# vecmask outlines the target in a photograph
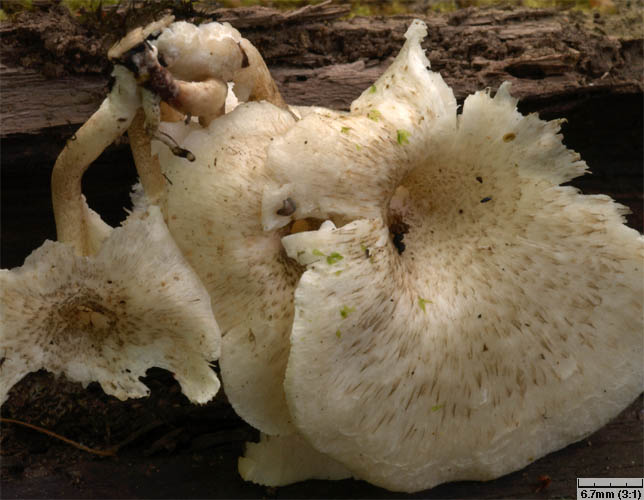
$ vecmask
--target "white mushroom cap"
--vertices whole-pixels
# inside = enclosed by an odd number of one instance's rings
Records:
[[[287,225],[292,219],[309,217],[320,218],[333,217],[340,221],[381,215],[381,200],[390,198],[393,194],[392,189],[407,172],[403,165],[411,165],[427,155],[428,141],[441,141],[444,131],[452,132],[456,124],[456,103],[452,91],[438,74],[429,71],[429,63],[419,43],[426,34],[426,28],[423,22],[414,21],[406,33],[407,41],[392,64],[383,75],[352,104],[350,114],[315,108],[305,113],[296,126],[274,141],[270,148],[267,167],[276,184],[266,189],[263,202],[263,223],[266,230]],[[297,211],[290,216],[279,216],[277,210],[287,196],[297,201]],[[392,162],[391,157],[396,157],[398,161]],[[323,163],[323,168],[316,167]]]
[[[267,486],[278,487],[309,479],[336,480],[351,478],[352,474],[346,467],[314,449],[301,436],[294,434],[287,436],[269,436],[261,433],[259,443],[246,443],[245,457],[240,457],[238,463],[240,475],[244,480]]]
[[[226,82],[232,80],[234,73],[241,68],[243,61],[243,53],[238,45],[242,38],[239,32],[229,24],[213,22],[196,26],[183,20],[172,24],[165,29],[157,39],[151,42],[161,53],[171,72],[176,78],[188,81],[200,81],[212,78],[217,78]]]
[[[291,114],[268,103],[253,102],[240,105],[230,113],[213,121],[207,129],[181,123],[164,124],[163,129],[194,154],[196,159],[193,163],[172,155],[165,148],[159,150],[159,159],[163,172],[168,180],[165,203],[169,229],[188,260],[201,278],[212,299],[212,306],[222,331],[222,356],[220,362],[222,379],[228,398],[239,415],[258,429],[270,434],[293,433],[282,385],[289,347],[288,339],[293,313],[293,291],[302,268],[286,257],[280,241],[285,231],[263,232],[260,219],[262,190],[268,179],[265,169],[266,150],[271,141],[295,123]]]
[[[106,392],[120,399],[145,396],[149,391],[139,380],[149,367],[156,366],[172,371],[186,396],[193,402],[204,403],[216,394],[220,384],[209,363],[217,359],[220,351],[220,334],[211,310],[207,292],[183,257],[168,232],[158,208],[151,206],[147,213],[131,216],[122,227],[113,230],[96,256],[78,257],[70,245],[49,241],[31,254],[20,268],[0,271],[0,357],[4,360],[0,367],[0,402],[4,402],[11,387],[27,373],[43,368],[84,384],[97,380]]]
[[[622,224],[624,209],[605,196],[581,196],[575,189],[558,185],[583,173],[587,166],[561,144],[558,122],[545,122],[532,115],[523,118],[504,84],[493,99],[484,91],[469,97],[454,127],[447,120],[422,132],[410,126],[408,143],[403,140],[378,150],[387,157],[376,156],[373,136],[392,137],[392,123],[363,130],[362,160],[353,145],[341,140],[325,151],[315,143],[328,141],[316,122],[303,118],[285,137],[309,137],[316,154],[302,155],[298,141],[284,140],[270,149],[271,167],[284,181],[297,207],[312,207],[301,216],[331,217],[342,222],[359,218],[337,229],[327,223],[318,230],[283,237],[288,255],[307,267],[295,292],[295,311],[285,389],[295,425],[316,449],[345,464],[357,476],[394,491],[418,491],[446,481],[490,479],[517,469],[545,454],[586,436],[615,416],[643,390],[644,238]],[[342,181],[353,187],[358,209],[351,205],[348,188],[341,189]],[[427,146],[422,158],[411,137]],[[339,168],[337,157],[345,158],[346,169]],[[292,156],[299,160],[298,170],[293,170]],[[409,226],[404,236],[400,222]]]
[[[451,480],[487,480],[506,474],[595,431],[627,406],[642,391],[642,250],[635,248],[633,235],[622,238],[602,256],[579,256],[583,235],[573,235],[569,245],[530,244],[518,238],[502,242],[511,245],[505,252],[493,242],[493,250],[466,245],[462,239],[427,248],[425,254],[409,248],[406,253],[417,262],[402,261],[390,244],[388,231],[381,221],[360,220],[336,230],[296,234],[283,239],[290,256],[310,265],[296,291],[296,309],[285,388],[296,425],[317,449],[344,463],[358,476],[383,487],[399,491],[417,491]],[[619,255],[622,243],[634,257]],[[579,228],[579,232],[591,230],[592,223]],[[329,264],[326,256],[340,255]]]

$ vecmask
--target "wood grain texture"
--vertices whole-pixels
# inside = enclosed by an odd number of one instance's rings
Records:
[[[621,40],[592,29],[571,14],[545,10],[485,10],[465,9],[452,14],[424,17],[430,31],[424,45],[434,70],[441,72],[459,100],[481,88],[496,88],[504,81],[511,81],[513,94],[527,102],[539,103],[556,98],[569,103],[584,100],[589,96],[611,94],[641,94],[644,86],[640,76],[644,70],[642,40]],[[218,9],[209,13],[216,19],[228,22],[239,28],[264,56],[286,100],[297,105],[323,105],[344,109],[384,71],[403,43],[405,30],[413,17],[335,19],[347,10],[326,3],[319,9],[302,9],[288,15],[266,8]],[[2,136],[18,133],[36,133],[48,127],[69,123],[77,125],[85,121],[105,96],[107,75],[98,76],[93,68],[110,67],[97,48],[106,43],[103,36],[87,43],[89,52],[85,55],[79,47],[69,48],[70,43],[51,42],[53,26],[44,34],[36,26],[16,27],[0,23],[4,61],[14,61],[0,66],[4,104],[1,111]],[[57,56],[74,58],[84,62],[85,73],[52,79],[41,75],[64,70],[50,66]],[[22,55],[19,60],[39,61],[48,57],[52,61],[30,64],[37,69],[28,70],[15,66],[16,58],[25,52],[17,41],[26,29],[38,50],[28,58]]]
[[[106,79],[100,76],[66,77],[53,81],[46,78],[39,72],[23,68],[0,66],[0,78],[2,82],[2,98],[3,104],[0,110],[0,128],[3,136],[24,133],[36,134],[51,127],[66,125],[80,126],[98,108],[106,93]]]

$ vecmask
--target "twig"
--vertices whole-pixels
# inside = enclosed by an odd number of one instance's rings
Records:
[[[142,436],[155,429],[166,424],[163,422],[158,420],[150,423],[146,425],[138,430],[134,432],[124,440],[118,444],[111,448],[115,452]]]
[[[0,423],[9,423],[23,426],[57,439],[62,441],[84,451],[101,456],[115,456],[118,447],[116,447],[105,450],[99,450],[88,447],[44,428],[36,425],[27,423],[22,421],[9,418],[0,417]]]

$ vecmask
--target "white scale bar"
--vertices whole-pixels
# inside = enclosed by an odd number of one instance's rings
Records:
[[[599,499],[603,500],[607,499],[612,500],[643,500],[644,478],[577,478],[577,500],[592,500]]]
[[[644,488],[644,478],[577,478],[577,488]]]

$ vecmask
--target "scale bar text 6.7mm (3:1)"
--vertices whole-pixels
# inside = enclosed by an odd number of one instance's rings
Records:
[[[642,500],[642,493],[644,489],[644,478],[577,478],[577,500],[602,499],[629,500]]]

